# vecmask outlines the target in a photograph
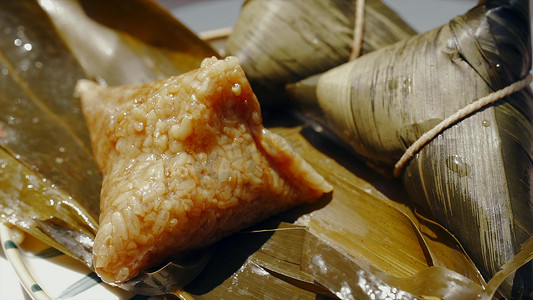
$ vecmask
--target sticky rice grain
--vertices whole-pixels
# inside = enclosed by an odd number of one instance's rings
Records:
[[[263,128],[258,102],[236,58],[230,57],[223,60],[213,58],[205,59],[200,69],[181,75],[145,84],[117,87],[105,87],[86,80],[78,82],[77,92],[81,99],[83,111],[89,128],[94,155],[103,175],[101,202],[100,228],[94,242],[94,264],[97,272],[105,282],[119,284],[135,275],[141,270],[156,264],[169,255],[179,251],[198,248],[210,244],[231,233],[298,204],[316,200],[325,192],[331,191],[331,186],[291,149],[283,139]]]

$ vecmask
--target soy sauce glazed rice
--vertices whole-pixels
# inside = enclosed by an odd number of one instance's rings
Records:
[[[89,129],[93,151],[103,177],[101,204],[100,226],[94,242],[94,265],[98,274],[108,284],[121,284],[144,269],[159,263],[171,254],[179,251],[198,248],[214,242],[229,234],[301,203],[315,201],[323,194],[331,191],[332,187],[281,138],[263,127],[259,104],[236,57],[229,57],[223,60],[206,57],[200,68],[185,74],[145,84],[116,87],[106,87],[85,79],[78,82],[77,91]]]

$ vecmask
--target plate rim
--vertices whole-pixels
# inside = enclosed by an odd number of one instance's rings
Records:
[[[51,300],[52,298],[44,291],[28,269],[25,264],[19,246],[14,241],[12,235],[12,229],[6,224],[0,221],[0,241],[8,263],[12,266],[17,276],[27,295],[34,300]]]

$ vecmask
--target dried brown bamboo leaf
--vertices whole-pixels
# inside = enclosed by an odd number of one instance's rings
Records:
[[[302,271],[302,257],[303,249],[308,231],[305,226],[299,226],[282,222],[273,229],[273,235],[249,259],[253,261],[273,275],[291,284],[311,292],[328,296],[332,296],[324,287],[317,285],[314,278],[307,273]],[[253,230],[250,234],[256,234]]]
[[[415,219],[418,220],[417,226],[425,237],[425,241],[432,254],[434,266],[442,267],[463,275],[471,280],[480,286],[485,286],[486,284],[478,269],[467,254],[463,247],[451,233],[439,224],[422,216],[417,214]]]
[[[480,299],[489,299],[493,296],[500,285],[510,276],[515,272],[521,268],[525,263],[533,259],[533,238],[529,238],[526,242],[522,244],[521,249],[518,254],[509,261],[504,265],[502,267],[489,282],[485,290],[481,295]],[[530,299],[533,295],[531,294],[522,293],[522,294],[515,295],[521,299]]]
[[[416,232],[411,221],[393,205],[388,203],[392,201],[381,195],[376,196],[366,192],[373,188],[366,182],[338,164],[332,159],[313,149],[311,145],[302,138],[297,129],[275,128],[277,132],[290,142],[305,159],[334,186],[333,198],[330,203],[318,211],[313,212],[309,225],[310,231],[330,241],[352,256],[371,265],[377,270],[387,272],[396,276],[410,276],[429,265],[426,251],[420,247],[419,236]]]
[[[262,299],[266,298],[275,299],[317,299],[316,294],[299,288],[272,275],[267,271],[253,262],[247,261],[241,267],[233,276],[229,278],[229,282],[218,286],[207,294],[197,294],[191,293],[195,299],[223,299],[244,296],[250,299]]]
[[[357,176],[315,148],[321,148],[330,141],[317,141],[312,145],[299,133],[298,128],[272,128],[273,131],[281,135],[320,173],[334,186],[333,198],[327,205],[311,213],[308,222],[309,230],[352,257],[370,266],[367,271],[384,272],[399,277],[412,276],[434,264],[434,260],[439,261],[442,266],[471,278],[479,285],[483,284],[477,276],[478,271],[461,250],[460,247],[450,234],[430,224],[421,224],[410,209],[396,201],[401,200],[401,191],[394,191],[398,188],[381,177],[382,182],[371,183]],[[366,167],[352,159],[350,167],[361,170]],[[335,154],[337,159],[343,155],[338,147]],[[395,202],[382,193],[384,192],[395,197]],[[380,191],[375,187],[381,185]]]
[[[0,220],[21,229],[63,252],[85,263],[86,267],[91,267],[92,259],[91,250],[94,237],[96,222],[82,219],[89,214],[80,209],[74,210],[71,205],[76,204],[68,194],[54,186],[51,180],[47,180],[26,167],[22,163],[0,148]]]
[[[441,267],[429,267],[424,269],[412,276],[400,278],[381,273],[376,273],[368,270],[368,266],[363,262],[355,259],[341,250],[329,244],[319,237],[309,233],[307,237],[302,260],[304,270],[314,276],[316,281],[328,288],[342,299],[409,299],[432,298],[443,299],[474,299],[483,291],[481,287],[462,275]]]

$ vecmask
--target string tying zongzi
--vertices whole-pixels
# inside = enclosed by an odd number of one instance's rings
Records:
[[[355,59],[360,56],[363,42],[364,28],[364,20],[365,0],[356,0],[355,14],[354,35],[352,46],[352,51],[350,56],[350,60]]]
[[[395,165],[394,171],[393,173],[395,177],[399,177],[402,170],[406,163],[429,142],[442,132],[460,120],[485,107],[525,88],[532,80],[532,75],[528,74],[525,78],[503,88],[477,100],[459,110],[442,121],[417,139],[404,153]]]

